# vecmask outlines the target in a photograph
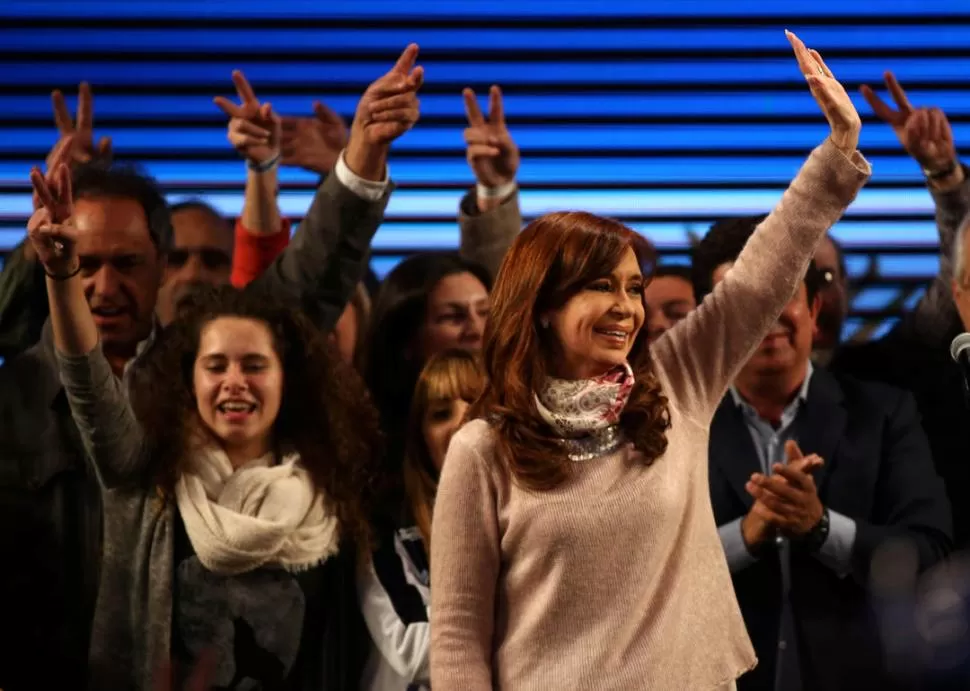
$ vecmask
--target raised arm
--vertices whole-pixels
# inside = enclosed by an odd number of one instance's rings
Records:
[[[270,103],[261,103],[243,73],[237,70],[231,76],[241,103],[237,104],[221,96],[215,98],[214,103],[230,118],[227,136],[234,148],[247,163],[246,181],[243,210],[236,224],[231,283],[241,289],[261,274],[287,246],[289,241],[289,222],[282,218],[277,204],[278,184],[278,169],[281,158],[281,118],[274,112]]]
[[[371,239],[383,219],[383,213],[392,188],[387,175],[387,159],[391,143],[411,128],[418,118],[417,92],[423,81],[423,67],[415,67],[419,47],[413,44],[404,51],[396,64],[388,73],[371,84],[359,102],[348,146],[336,164],[335,172],[321,185],[305,218],[289,245],[265,272],[251,286],[277,296],[298,301],[315,316],[319,325],[326,329],[333,327],[367,267]]]
[[[443,469],[435,502],[431,546],[431,679],[433,689],[460,689],[464,691],[489,691],[493,689],[492,664],[495,600],[501,562],[497,510],[496,487],[484,458],[465,439],[468,426],[451,440]],[[477,426],[485,423],[477,421],[471,424]]]
[[[143,433],[133,414],[121,380],[115,376],[99,345],[99,335],[82,287],[79,260],[76,253],[77,230],[72,224],[73,208],[70,173],[67,164],[60,162],[44,176],[36,168],[31,171],[31,181],[41,205],[28,222],[28,235],[46,275],[46,283],[55,348],[62,382],[84,446],[96,467],[100,481],[108,488],[123,483],[143,468]]]
[[[0,357],[7,359],[11,358],[35,343],[48,316],[47,299],[43,272],[36,259],[32,243],[26,238],[6,259],[0,279]],[[72,117],[62,92],[58,90],[52,91],[51,100],[54,122],[58,132],[58,139],[45,159],[45,168],[49,172],[62,163],[70,168],[94,160],[111,161],[111,138],[103,136],[95,145],[93,129],[94,112],[92,91],[88,83],[80,83],[78,91],[76,119]],[[38,211],[40,203],[36,193],[33,197],[33,210]]]
[[[904,149],[919,165],[926,178],[929,190],[934,200],[939,241],[940,262],[938,273],[913,311],[907,314],[900,326],[909,336],[926,343],[935,344],[948,335],[956,315],[951,293],[953,244],[959,226],[970,211],[970,182],[957,157],[951,126],[945,114],[939,108],[913,108],[904,90],[890,71],[884,74],[886,86],[896,105],[896,110],[889,106],[867,85],[861,86],[861,91],[877,117],[891,126]]]
[[[522,227],[522,222],[516,177],[520,162],[519,151],[507,128],[501,91],[497,85],[490,88],[488,118],[481,113],[474,91],[465,88],[463,95],[468,124],[464,134],[467,160],[476,178],[476,189],[464,196],[459,205],[460,251],[462,256],[485,267],[494,278],[509,247]]]
[[[675,405],[705,428],[731,381],[770,328],[803,279],[818,242],[844,212],[868,177],[870,167],[856,149],[862,122],[846,92],[816,52],[808,50],[794,34],[788,34],[801,70],[832,129],[829,138],[813,152],[770,215],[759,225],[728,274],[704,300],[700,307],[662,336],[651,349]]]

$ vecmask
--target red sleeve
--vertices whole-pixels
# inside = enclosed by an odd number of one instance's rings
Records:
[[[261,274],[288,245],[290,238],[290,221],[286,218],[281,218],[281,226],[278,232],[266,235],[252,233],[243,224],[241,219],[237,219],[235,227],[235,243],[233,255],[231,282],[236,288],[242,288]]]

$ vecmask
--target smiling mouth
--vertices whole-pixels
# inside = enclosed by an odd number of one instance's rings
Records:
[[[217,410],[225,414],[235,415],[246,414],[255,412],[256,406],[255,404],[245,402],[230,401],[221,403],[217,406]]]
[[[625,339],[630,335],[626,332],[621,330],[609,329],[593,329],[596,333],[610,337],[620,339]]]
[[[113,318],[117,318],[125,315],[127,311],[123,308],[107,307],[99,307],[91,310],[93,315],[97,317],[109,319]]]

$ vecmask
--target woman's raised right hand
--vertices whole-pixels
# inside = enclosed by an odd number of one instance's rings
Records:
[[[829,123],[831,128],[831,139],[836,146],[849,156],[857,150],[861,128],[861,119],[847,92],[824,62],[818,51],[808,49],[802,41],[793,33],[786,31],[786,35],[793,48],[799,66],[812,94]]]

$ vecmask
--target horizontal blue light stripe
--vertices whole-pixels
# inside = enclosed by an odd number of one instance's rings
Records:
[[[872,310],[889,309],[893,300],[898,299],[901,290],[893,288],[873,287],[864,288],[864,289],[855,295],[851,305],[856,309],[867,309]]]
[[[809,151],[824,140],[829,130],[824,120],[816,124],[739,125],[569,125],[553,126],[521,125],[515,128],[515,140],[523,150],[556,150],[567,149],[581,151],[660,149],[725,150],[760,148],[794,148]],[[228,148],[225,128],[213,126],[208,128],[167,129],[163,128],[118,128],[111,131],[115,153],[122,154],[127,150],[154,151],[220,151]],[[461,128],[418,126],[395,143],[397,151],[429,150],[461,152],[464,148]],[[11,152],[32,152],[49,149],[56,139],[56,132],[45,128],[6,128],[4,149]],[[899,141],[888,126],[875,126],[862,129],[860,147],[863,151],[868,147],[899,148]],[[955,141],[970,141],[970,123],[953,125]]]
[[[878,271],[880,276],[888,278],[893,277],[903,277],[915,275],[936,275],[940,269],[940,259],[938,255],[909,256],[896,256],[888,255],[878,257]]]
[[[799,82],[801,78],[794,58],[746,59],[708,61],[665,60],[612,62],[607,64],[572,60],[567,62],[533,61],[518,63],[480,62],[442,62],[432,59],[419,61],[425,66],[427,82],[525,84],[568,84],[578,82],[613,84],[682,84],[715,82],[756,84],[765,81]],[[97,63],[78,61],[31,63],[0,61],[0,85],[71,84],[86,80],[96,84],[225,84],[231,89],[230,76],[233,69],[243,69],[257,91],[260,84],[299,85],[335,83],[361,85],[369,83],[385,73],[393,65],[391,56],[387,62],[342,61],[333,65],[302,61],[270,64],[252,60],[192,64],[164,62]],[[917,80],[938,83],[965,79],[970,72],[970,58],[948,58],[944,60],[920,57],[894,60],[893,69],[900,81]],[[844,81],[877,81],[887,67],[885,58],[852,58],[829,61],[834,73]],[[779,32],[779,48],[785,48],[784,36]]]
[[[895,0],[891,2],[848,2],[837,0],[822,0],[794,5],[765,4],[762,0],[693,0],[683,3],[659,3],[652,0],[629,0],[619,3],[591,3],[586,0],[560,0],[554,3],[538,2],[508,2],[504,0],[465,0],[450,3],[445,7],[437,0],[412,0],[404,4],[396,0],[371,0],[366,3],[320,2],[316,0],[288,0],[283,4],[236,0],[208,0],[204,2],[181,0],[141,0],[136,3],[120,3],[115,0],[87,0],[82,3],[65,3],[61,0],[35,0],[28,3],[11,2],[0,5],[0,17],[167,17],[215,19],[221,17],[286,17],[347,18],[426,17],[439,18],[443,16],[468,17],[482,16],[533,17],[684,16],[751,17],[765,14],[803,16],[900,16],[966,14],[966,4],[960,0]]]
[[[661,93],[608,93],[504,94],[506,116],[512,128],[516,127],[516,117],[547,117],[553,120],[560,117],[661,116],[677,117],[688,116],[818,116],[818,106],[806,93],[795,92],[753,91],[727,95]],[[211,118],[216,122],[224,116],[214,105],[211,97],[203,95],[96,95],[95,100],[95,118],[129,119],[152,118]],[[349,120],[353,116],[358,100],[358,95],[329,94],[324,91],[314,98],[301,95],[276,95],[270,99],[275,110],[284,115],[309,116],[313,98],[320,100]],[[52,120],[50,100],[45,96],[0,95],[0,112],[4,117]],[[914,90],[907,93],[913,104],[929,104],[942,109],[951,116],[970,114],[970,94],[965,91],[928,91]],[[421,94],[421,114],[426,117],[465,117],[461,94]],[[860,113],[869,114],[869,109],[862,96],[853,91],[850,95]],[[76,110],[76,98],[68,95],[67,102],[72,113]],[[485,104],[484,91],[479,98]]]
[[[638,215],[671,215],[687,217],[761,213],[775,207],[782,194],[776,190],[524,190],[521,195],[522,212],[530,217],[556,210],[580,209],[600,214],[617,216]],[[932,201],[924,189],[889,189],[865,188],[848,210],[847,214],[932,214]],[[460,193],[448,191],[401,189],[392,196],[387,212],[388,216],[425,216],[454,219]],[[0,193],[0,217],[27,217],[32,210],[30,193]],[[310,191],[283,192],[279,196],[280,208],[285,215],[303,216],[313,198]],[[206,199],[225,215],[237,215],[242,207],[242,193],[216,193],[205,195]],[[883,236],[883,241],[891,242],[893,238]],[[184,197],[172,196],[173,201]]]
[[[538,158],[524,160],[517,178],[523,184],[544,184],[621,183],[636,184],[730,182],[758,181],[785,184],[792,179],[804,162],[804,156],[783,158],[732,157],[718,158],[648,157],[640,158]],[[242,161],[140,161],[141,165],[163,185],[193,186],[203,189],[212,184],[243,184],[246,177]],[[397,184],[473,184],[472,173],[459,153],[452,159],[431,159],[409,158],[402,152],[396,152],[391,159],[391,175]],[[917,164],[902,154],[898,157],[869,157],[876,181],[902,181],[919,187],[924,182]],[[28,184],[30,170],[38,161],[0,161],[0,185]],[[279,174],[282,186],[317,182],[318,175],[296,168],[282,167]]]
[[[753,91],[727,95],[659,93],[608,93],[504,94],[505,115],[513,128],[519,116],[555,118],[559,117],[660,116],[815,116],[819,112],[816,103],[803,92]],[[148,118],[221,118],[223,113],[214,106],[211,97],[203,95],[101,95],[95,94],[95,118],[131,119]],[[352,118],[359,98],[355,95],[329,94],[324,91],[315,97],[296,95],[276,95],[270,99],[275,110],[284,115],[309,116],[313,98],[320,100],[347,119]],[[970,113],[970,95],[965,91],[927,91],[914,90],[907,93],[913,104],[932,104],[952,116]],[[0,95],[0,111],[5,117],[52,119],[49,97]],[[421,94],[421,111],[423,116],[464,117],[464,107],[460,94]],[[850,96],[861,113],[868,113],[869,109],[861,96],[853,92]],[[76,109],[76,98],[68,96],[67,101],[72,112]],[[479,96],[484,106],[484,92]]]
[[[52,53],[90,50],[189,53],[241,49],[253,54],[326,49],[351,54],[355,51],[389,50],[415,41],[424,50],[540,50],[597,51],[627,48],[643,52],[673,50],[696,50],[702,57],[705,51],[731,49],[737,50],[778,48],[780,31],[777,27],[727,27],[721,28],[600,28],[574,29],[488,28],[466,27],[400,29],[323,27],[308,29],[264,29],[208,28],[148,29],[78,28],[0,29],[0,47],[4,52],[33,51],[39,46]],[[920,48],[935,49],[970,48],[970,33],[962,26],[914,26],[874,28],[866,26],[817,26],[806,29],[802,37],[818,50],[846,47],[887,50]]]
[[[938,271],[938,256],[935,251],[937,237],[934,223],[929,220],[922,222],[863,222],[847,219],[838,223],[832,230],[832,234],[842,242],[848,254],[846,259],[848,275],[858,279],[867,271],[871,260],[870,256],[852,254],[854,247],[889,246],[893,245],[926,246],[928,253],[905,255],[876,255],[883,275],[894,276],[920,275],[933,277]],[[458,247],[458,228],[454,218],[445,218],[440,221],[424,223],[403,222],[390,219],[381,226],[373,241],[373,248],[381,250],[400,248],[438,249]],[[666,251],[683,251],[689,247],[689,232],[703,237],[710,223],[686,220],[680,223],[658,222],[638,222],[630,224],[633,229],[647,237],[659,248]],[[26,218],[0,222],[0,248],[8,248],[18,243],[23,237]]]

